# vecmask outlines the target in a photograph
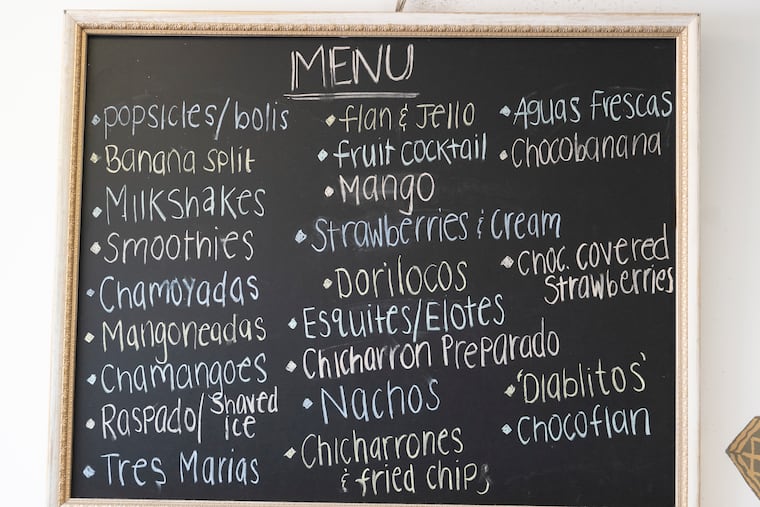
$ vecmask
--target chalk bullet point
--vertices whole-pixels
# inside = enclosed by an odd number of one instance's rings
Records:
[[[308,399],[310,398],[305,398],[302,405],[305,409],[309,409],[313,404],[312,400]]]
[[[92,430],[95,426],[95,421],[91,418],[86,421],[85,426],[88,429]]]
[[[96,113],[91,120],[92,125],[96,126],[100,123],[101,119],[100,118]]]
[[[92,215],[94,218],[98,218],[102,213],[102,209],[101,208],[96,206],[92,211]]]
[[[335,116],[331,114],[330,116],[325,119],[325,122],[328,126],[332,126],[336,119],[336,117]]]
[[[95,470],[89,465],[84,468],[82,472],[85,477],[89,479],[95,475]]]
[[[510,385],[504,392],[507,396],[512,397],[516,391],[516,389],[514,385]]]
[[[499,155],[499,157],[501,160],[505,160],[508,158],[508,154],[506,150],[502,150]]]
[[[95,374],[91,374],[86,380],[90,385],[94,385],[96,383],[97,379],[96,375]]]
[[[95,339],[95,335],[91,334],[93,333],[88,332],[84,337],[84,341],[88,343],[90,343]]]
[[[295,318],[292,318],[288,323],[288,327],[291,329],[295,329],[297,326],[297,322]]]
[[[307,239],[307,235],[305,234],[303,230],[299,229],[295,236],[295,241],[300,244],[301,243]]]
[[[326,278],[323,283],[322,286],[323,284],[324,289],[328,289],[332,286],[333,282],[328,278]]]
[[[504,424],[506,425],[502,426],[501,430],[505,435],[509,435],[512,431],[512,429],[509,424]]]
[[[93,297],[95,295],[95,291],[91,288],[86,291],[86,295],[89,297]]]
[[[285,368],[289,373],[293,373],[296,369],[297,368],[297,364],[291,360],[291,361],[288,362]]]
[[[95,242],[91,245],[90,250],[92,253],[97,255],[101,250],[101,248],[98,242]]]
[[[101,159],[100,156],[95,153],[92,153],[89,160],[93,163],[96,163]]]
[[[289,459],[292,459],[293,457],[296,453],[295,449],[291,447],[291,448],[287,450],[283,455]]]
[[[513,266],[514,262],[514,260],[508,255],[504,257],[500,263],[500,265],[507,269],[509,269]]]
[[[500,114],[508,118],[511,113],[511,109],[506,105],[504,105],[499,112],[500,112]]]
[[[327,158],[328,154],[323,148],[318,154],[317,157],[320,161],[324,161]]]
[[[335,194],[333,193],[335,192],[332,186],[326,186],[324,190],[324,195],[329,198],[330,197]]]

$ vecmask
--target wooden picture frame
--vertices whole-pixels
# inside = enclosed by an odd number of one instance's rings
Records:
[[[60,290],[56,296],[60,340],[54,347],[53,400],[51,410],[50,506],[380,504],[633,505],[646,498],[647,505],[697,506],[698,378],[698,16],[687,14],[615,15],[424,14],[390,13],[67,12],[61,180]],[[161,393],[151,398],[150,391],[117,399],[123,381],[130,390],[141,391],[133,379],[139,366],[172,363],[166,354],[175,354],[179,363],[215,356],[200,345],[163,349],[163,361],[145,343],[114,352],[118,327],[130,320],[212,320],[222,328],[226,315],[199,302],[144,308],[132,292],[143,276],[181,284],[181,275],[166,246],[177,234],[178,255],[190,256],[186,276],[198,278],[223,266],[226,298],[250,298],[255,305],[238,309],[233,322],[252,312],[252,326],[265,334],[248,340],[263,343],[260,354],[233,362],[249,349],[235,342],[221,352],[219,369],[232,360],[241,380],[244,368],[259,372],[269,392],[258,399],[258,409],[270,402],[270,414],[243,414],[233,436],[222,437],[222,420],[197,409],[199,444],[201,420],[208,421],[219,440],[211,445],[237,466],[220,471],[213,486],[179,484],[162,445],[190,470],[190,446],[158,431],[148,436],[148,407],[161,406]],[[321,355],[323,348],[348,346],[336,340],[328,312],[320,318],[318,308],[332,306],[343,311],[365,305],[384,312],[385,334],[379,329],[368,334],[395,353],[392,343],[437,343],[436,355],[416,371],[352,372],[353,390],[300,391],[317,374],[305,349]],[[407,460],[379,460],[374,467],[383,494],[360,494],[369,482],[359,478],[371,464],[345,461],[321,467],[304,457],[308,427],[323,429],[341,453],[357,430],[369,439],[427,431],[439,449],[417,462],[407,449]],[[428,220],[430,232],[441,224],[460,222],[462,249],[451,246],[457,242],[440,231],[437,241],[419,241],[414,249],[386,249],[380,255],[358,243],[351,248],[332,247],[333,266],[326,257],[329,228],[318,220],[347,222],[384,211],[400,232],[404,218]],[[415,291],[414,272],[419,271],[419,308],[441,306],[468,296],[480,301],[480,313],[501,308],[463,333],[444,331],[431,316],[425,334],[404,336],[389,324]],[[209,184],[203,171],[220,175],[226,185],[243,185],[231,176],[240,172],[263,178],[236,192],[223,211],[233,214],[221,221],[222,203],[206,216],[193,218],[190,211],[176,219],[145,219],[146,214],[169,205],[162,199],[176,188],[200,199]],[[516,340],[523,334],[568,336],[555,362],[471,366],[500,330]],[[412,417],[388,418],[388,408],[352,415],[346,407],[345,393],[355,397],[363,377],[380,391],[384,381],[414,386],[405,392],[414,415],[421,409],[424,417],[414,422]],[[277,289],[259,270],[254,277],[245,270],[239,281],[251,291],[240,296],[226,285],[247,253],[257,269],[266,271],[278,259],[301,263],[290,281],[294,289]],[[637,81],[618,62],[601,61],[572,77],[545,70],[588,55],[614,54],[631,40],[630,67],[639,71]],[[245,461],[246,472],[276,484],[261,494],[218,484],[238,474],[239,457],[262,444],[267,459]],[[246,82],[224,67],[230,44],[242,55],[257,43],[267,48],[251,52],[252,67],[284,58],[285,76],[280,67],[240,71]],[[613,187],[628,187],[638,203],[623,203],[608,219],[589,203]],[[144,69],[133,60],[151,56],[200,66],[183,76],[181,91],[159,64]],[[606,298],[586,297],[560,280],[566,269],[577,285],[583,276],[607,277]],[[455,479],[447,494],[421,485],[429,466],[449,467]],[[557,203],[556,214],[539,218],[516,206],[505,223],[507,203],[523,197],[538,209],[543,201]],[[278,464],[262,439],[275,439],[271,427],[298,438]],[[674,468],[661,478],[646,437],[664,429],[662,457]],[[505,406],[476,417],[494,398],[472,390],[502,377],[504,384],[497,389]],[[621,473],[631,462],[651,472],[634,475],[635,486],[661,492],[637,498],[625,493],[633,487]],[[494,457],[513,453],[528,460],[519,474],[477,453],[493,452]],[[447,67],[463,60],[493,65],[494,81],[504,81],[502,93],[475,66]],[[523,246],[516,241],[498,243],[510,232],[520,239],[535,233],[539,223],[554,233]],[[614,285],[641,275],[642,285],[634,294],[611,292],[609,279]],[[401,129],[397,122],[403,106],[418,114],[416,131]],[[276,203],[291,198],[290,207],[305,214],[279,221]],[[617,329],[629,345],[605,349],[603,334]],[[470,146],[447,160],[444,148],[426,147],[435,141]],[[643,448],[641,457],[612,463],[591,455],[610,456]],[[656,201],[659,188],[674,188],[656,203],[630,181],[649,183]],[[195,257],[187,243],[214,242],[215,253]],[[342,405],[353,425],[340,426],[331,434],[328,413],[340,419]],[[569,178],[577,176],[600,182],[585,194]],[[280,190],[301,180],[313,191],[286,195]],[[352,117],[346,103],[375,109],[371,116]],[[605,425],[608,437],[589,438],[589,422]],[[491,222],[491,242],[478,243],[481,224]],[[284,373],[280,357],[295,350],[294,367]],[[204,54],[180,53],[180,42],[203,47]],[[81,458],[95,442],[116,447]],[[319,485],[305,484],[312,467],[319,470]],[[502,61],[495,54],[520,54],[536,57]],[[155,454],[126,458],[127,449],[149,450]],[[500,187],[500,177],[519,188],[519,195]],[[151,253],[153,239],[162,236],[161,254]],[[576,201],[563,200],[564,187],[579,194]],[[184,164],[189,152],[199,151],[192,169]],[[181,179],[182,171],[202,174],[197,181]],[[651,69],[661,64],[673,73],[665,77]],[[295,467],[302,478],[283,486]],[[326,287],[309,292],[315,275]],[[106,295],[120,277],[132,280]],[[231,396],[243,394],[233,380],[228,386]],[[223,73],[217,88],[206,73]],[[424,287],[430,265],[438,278]],[[508,327],[506,314],[516,313],[515,329]],[[236,125],[223,113],[232,103]],[[267,254],[267,245],[291,245]],[[597,394],[579,394],[579,382]],[[278,156],[266,155],[268,146],[278,146]],[[268,423],[266,415],[292,414]],[[471,170],[472,175],[457,173],[449,165]],[[473,408],[450,408],[454,399]],[[556,216],[570,232],[560,235]],[[222,275],[207,280],[208,287],[221,282]],[[211,230],[234,229],[221,238]],[[242,238],[273,238],[268,244]],[[665,50],[661,63],[649,56]],[[606,269],[602,265],[604,245],[608,245]],[[245,144],[237,131],[249,128]],[[641,337],[650,329],[659,341]],[[179,150],[172,168],[170,148]],[[605,497],[606,487],[622,497]],[[414,87],[402,86],[414,73]],[[338,386],[329,374],[324,385]],[[204,130],[203,142],[192,136]]]

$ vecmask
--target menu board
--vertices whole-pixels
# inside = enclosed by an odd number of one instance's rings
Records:
[[[672,506],[676,501],[677,385],[677,311],[679,240],[677,44],[670,37],[447,37],[445,33],[418,35],[146,35],[98,33],[87,36],[83,81],[81,165],[72,374],[70,496],[76,498],[357,503],[604,506]]]

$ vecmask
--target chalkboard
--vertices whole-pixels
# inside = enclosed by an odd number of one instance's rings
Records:
[[[418,25],[343,28],[280,24],[238,25],[98,24],[76,23],[79,101],[75,99],[65,346],[60,503],[82,499],[500,505],[667,506],[683,503],[687,367],[684,297],[688,297],[687,168],[686,28],[654,25],[622,32],[581,26],[568,30]]]

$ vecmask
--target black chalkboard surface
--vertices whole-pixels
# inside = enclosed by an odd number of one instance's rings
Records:
[[[679,125],[683,99],[679,97],[677,39],[667,33],[633,37],[535,36],[450,37],[443,33],[302,34],[285,37],[258,33],[221,37],[211,33],[148,34],[101,30],[86,37],[84,63],[78,245],[71,379],[70,498],[601,506],[668,506],[676,504],[679,397],[677,294],[684,288],[678,265],[685,244],[677,237],[684,211],[679,205]]]

